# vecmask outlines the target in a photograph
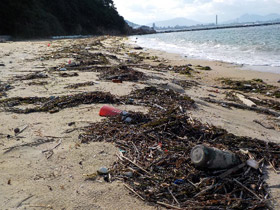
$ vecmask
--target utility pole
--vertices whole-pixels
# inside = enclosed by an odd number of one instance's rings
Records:
[[[216,25],[218,25],[218,15],[216,15]]]

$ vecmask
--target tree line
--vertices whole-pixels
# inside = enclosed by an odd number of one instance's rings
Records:
[[[129,29],[123,18],[118,13],[114,5],[113,0],[0,0],[0,35],[10,35],[14,37],[29,38],[35,38],[62,35],[73,35],[104,34],[124,34],[128,33]]]

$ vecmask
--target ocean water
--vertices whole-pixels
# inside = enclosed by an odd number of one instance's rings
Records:
[[[252,66],[263,66],[264,71],[268,71],[280,73],[280,25],[275,25],[271,26],[252,27],[242,28],[201,31],[183,32],[137,36],[130,37],[132,41],[143,47],[166,51],[173,53],[178,53],[189,58],[198,59],[203,59],[221,61],[237,64],[240,64]],[[262,68],[256,68],[261,71]]]

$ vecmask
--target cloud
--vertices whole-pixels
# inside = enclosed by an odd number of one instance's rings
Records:
[[[164,20],[173,18],[178,17],[183,17],[207,23],[214,22],[216,13],[218,14],[222,22],[227,20],[236,18],[246,13],[253,14],[265,15],[271,13],[279,13],[280,4],[280,0],[171,0],[114,0],[116,6],[120,15],[124,16],[125,19],[141,24],[145,24],[160,20]]]

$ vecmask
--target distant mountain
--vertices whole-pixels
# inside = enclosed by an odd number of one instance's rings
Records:
[[[237,23],[255,22],[262,21],[260,22],[267,21],[271,21],[278,20],[278,18],[280,22],[280,15],[278,14],[272,13],[274,14],[271,14],[264,16],[253,14],[247,14],[243,15],[240,17],[236,19],[224,22],[223,22],[224,24]]]
[[[167,27],[184,26],[191,26],[199,24],[201,24],[201,23],[196,21],[184,18],[176,18],[172,19],[163,21],[160,21],[154,22],[157,28],[158,27]],[[151,26],[154,24],[152,23],[146,25]]]
[[[129,25],[129,26],[133,28],[140,27],[140,25],[134,23],[127,20],[124,21]]]

